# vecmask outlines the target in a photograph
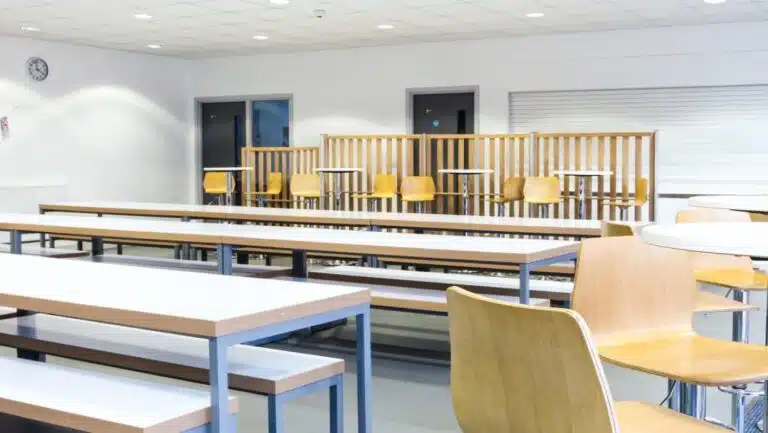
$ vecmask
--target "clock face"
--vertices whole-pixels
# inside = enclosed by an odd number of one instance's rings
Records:
[[[49,73],[49,69],[47,64],[42,58],[36,57],[32,57],[27,61],[26,66],[27,72],[30,78],[36,81],[42,81],[46,79]]]

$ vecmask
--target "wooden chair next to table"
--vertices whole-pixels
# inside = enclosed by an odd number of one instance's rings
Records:
[[[435,197],[435,184],[433,178],[429,176],[407,176],[402,181],[400,190],[402,201],[407,204],[413,203],[417,213],[424,213],[424,203],[434,201]]]
[[[321,177],[317,174],[296,173],[291,176],[290,187],[291,196],[307,203],[310,208],[320,207],[314,205],[318,202],[322,195],[321,190]]]
[[[646,244],[637,236],[620,237],[590,239],[583,241],[579,252],[572,303],[573,309],[581,315],[589,326],[602,359],[613,364],[680,382],[686,397],[681,407],[690,415],[702,419],[706,416],[705,387],[719,387],[768,381],[768,348],[760,346],[705,337],[695,334],[692,325],[697,289],[689,256],[685,251],[657,247]],[[737,433],[744,433],[744,416],[736,421]],[[744,414],[743,405],[737,413]]]
[[[497,205],[497,216],[505,216],[505,208],[508,203],[512,203],[520,201],[524,199],[524,192],[525,178],[517,177],[513,177],[505,180],[503,185],[502,196],[492,196],[490,200],[493,203]]]
[[[524,202],[535,205],[541,212],[541,214],[545,219],[548,215],[549,205],[558,204],[562,201],[560,187],[560,181],[558,177],[554,176],[552,177],[529,177],[525,179],[525,183],[523,191],[524,198]]]
[[[397,191],[397,179],[395,175],[378,173],[374,179],[373,192],[371,193],[361,193],[352,195],[351,198],[356,199],[365,199],[369,204],[368,209],[374,212],[378,211],[378,207],[377,205],[381,200],[395,198]]]
[[[634,199],[624,199],[620,198],[607,200],[606,204],[617,207],[619,211],[620,220],[626,220],[628,215],[629,208],[643,206],[649,201],[649,196],[648,179],[642,178],[637,181],[635,195]]]
[[[205,172],[203,179],[203,188],[205,193],[211,195],[215,195],[217,204],[222,205],[223,203],[223,199],[226,195],[228,191],[227,187],[228,177],[226,172]],[[232,192],[234,192],[234,185],[232,185]]]
[[[724,433],[729,431],[655,405],[637,402],[614,402],[587,326],[578,314],[568,310],[524,306],[491,300],[455,287],[448,289],[448,303],[451,349],[451,387],[455,412],[463,433],[628,433],[665,432],[690,433]]]
[[[275,197],[279,196],[282,192],[282,173],[278,172],[270,172],[267,177],[267,187],[266,191],[260,191],[251,193],[253,196],[257,197],[258,202],[260,207],[265,207],[267,198],[271,197]]]

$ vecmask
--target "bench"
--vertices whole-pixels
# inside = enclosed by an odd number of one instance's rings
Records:
[[[387,264],[405,266],[420,266],[446,269],[462,269],[482,271],[503,272],[519,272],[519,266],[512,264],[507,265],[479,263],[463,263],[449,262],[432,259],[421,259],[401,258],[379,257],[381,261]],[[531,270],[531,274],[536,274],[551,275],[567,277],[573,277],[575,270],[573,262],[564,262],[547,266],[539,267]]]
[[[209,345],[207,340],[179,335],[41,314],[0,320],[0,345],[27,351],[35,351],[61,357],[204,384],[209,382]],[[285,403],[319,389],[328,389],[330,394],[331,433],[342,431],[342,379],[345,366],[344,360],[238,344],[228,350],[229,380],[230,388],[250,393],[266,395],[268,399],[269,433],[283,432],[283,407]]]
[[[177,433],[201,433],[210,431],[210,397],[208,392],[139,380],[61,366],[0,356],[0,413],[90,433],[153,433],[158,432]],[[237,398],[229,397],[229,407],[231,415],[237,412]]]
[[[200,261],[144,257],[120,255],[108,255],[92,256],[88,255],[87,257],[80,259],[94,262],[103,263],[166,269],[173,269],[197,272],[218,273],[217,263]],[[232,271],[232,275],[265,278],[272,278],[285,275],[290,275],[291,269],[287,267],[255,265],[243,265],[233,264]]]
[[[71,258],[88,256],[89,252],[75,250],[40,247],[37,243],[36,244],[29,243],[22,246],[22,253],[28,255],[33,255],[56,258]],[[0,253],[11,253],[11,247],[7,244],[2,244],[0,247]]]

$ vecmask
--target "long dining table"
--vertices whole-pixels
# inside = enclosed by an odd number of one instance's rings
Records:
[[[364,256],[380,256],[415,259],[427,257],[451,263],[479,263],[497,265],[518,265],[520,276],[520,297],[522,304],[530,301],[530,274],[536,268],[574,260],[580,243],[573,241],[492,237],[470,237],[460,236],[310,228],[220,224],[125,218],[103,218],[79,215],[48,215],[0,213],[0,230],[10,232],[11,251],[22,253],[21,234],[28,233],[70,235],[84,236],[91,239],[93,256],[104,254],[103,241],[104,237],[150,241],[167,241],[181,243],[193,243],[217,246],[219,274],[232,274],[232,257],[235,250],[241,247],[275,248],[292,251],[292,277],[308,278],[307,253],[346,253]]]

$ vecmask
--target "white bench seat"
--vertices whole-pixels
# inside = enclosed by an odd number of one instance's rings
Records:
[[[447,313],[447,296],[445,291],[440,290],[422,289],[403,287],[379,286],[367,286],[370,288],[372,297],[372,305],[382,308],[389,308],[405,310],[430,312]],[[513,303],[520,303],[519,297],[498,295],[487,295],[491,298],[502,301]],[[529,305],[542,306],[550,306],[549,300],[544,299],[532,298]]]
[[[0,357],[0,412],[11,415],[86,432],[134,433],[191,432],[210,423],[210,394],[204,391],[122,377],[118,377],[102,373],[13,358]],[[229,397],[230,413],[237,412],[237,401],[235,397]]]
[[[40,314],[30,316],[0,320],[0,345],[41,352],[57,356],[207,384],[209,377],[208,341],[203,339],[120,326]],[[229,380],[231,388],[253,393],[268,395],[279,394],[344,373],[344,360],[238,344],[228,350]]]
[[[22,253],[26,255],[33,255],[56,258],[67,258],[82,257],[90,255],[90,253],[86,251],[81,251],[69,249],[55,248],[49,248],[41,247],[37,244],[28,243],[22,245]],[[0,253],[11,253],[11,246],[6,244],[0,244]]]
[[[451,286],[457,286],[470,290],[483,292],[488,291],[495,294],[510,295],[514,296],[519,295],[520,282],[518,278],[480,275],[431,272],[422,272],[392,269],[349,266],[336,266],[310,272],[310,278],[326,280],[352,281],[359,285],[368,283],[376,285],[397,286],[444,290]],[[555,301],[569,302],[573,286],[573,282],[531,279],[529,283],[531,297]]]
[[[83,260],[103,263],[154,268],[183,270],[195,272],[218,273],[217,263],[201,261],[171,259],[107,254],[109,255],[90,256],[82,258]],[[290,268],[277,266],[232,264],[232,274],[238,276],[246,276],[264,278],[270,278],[290,274]]]

